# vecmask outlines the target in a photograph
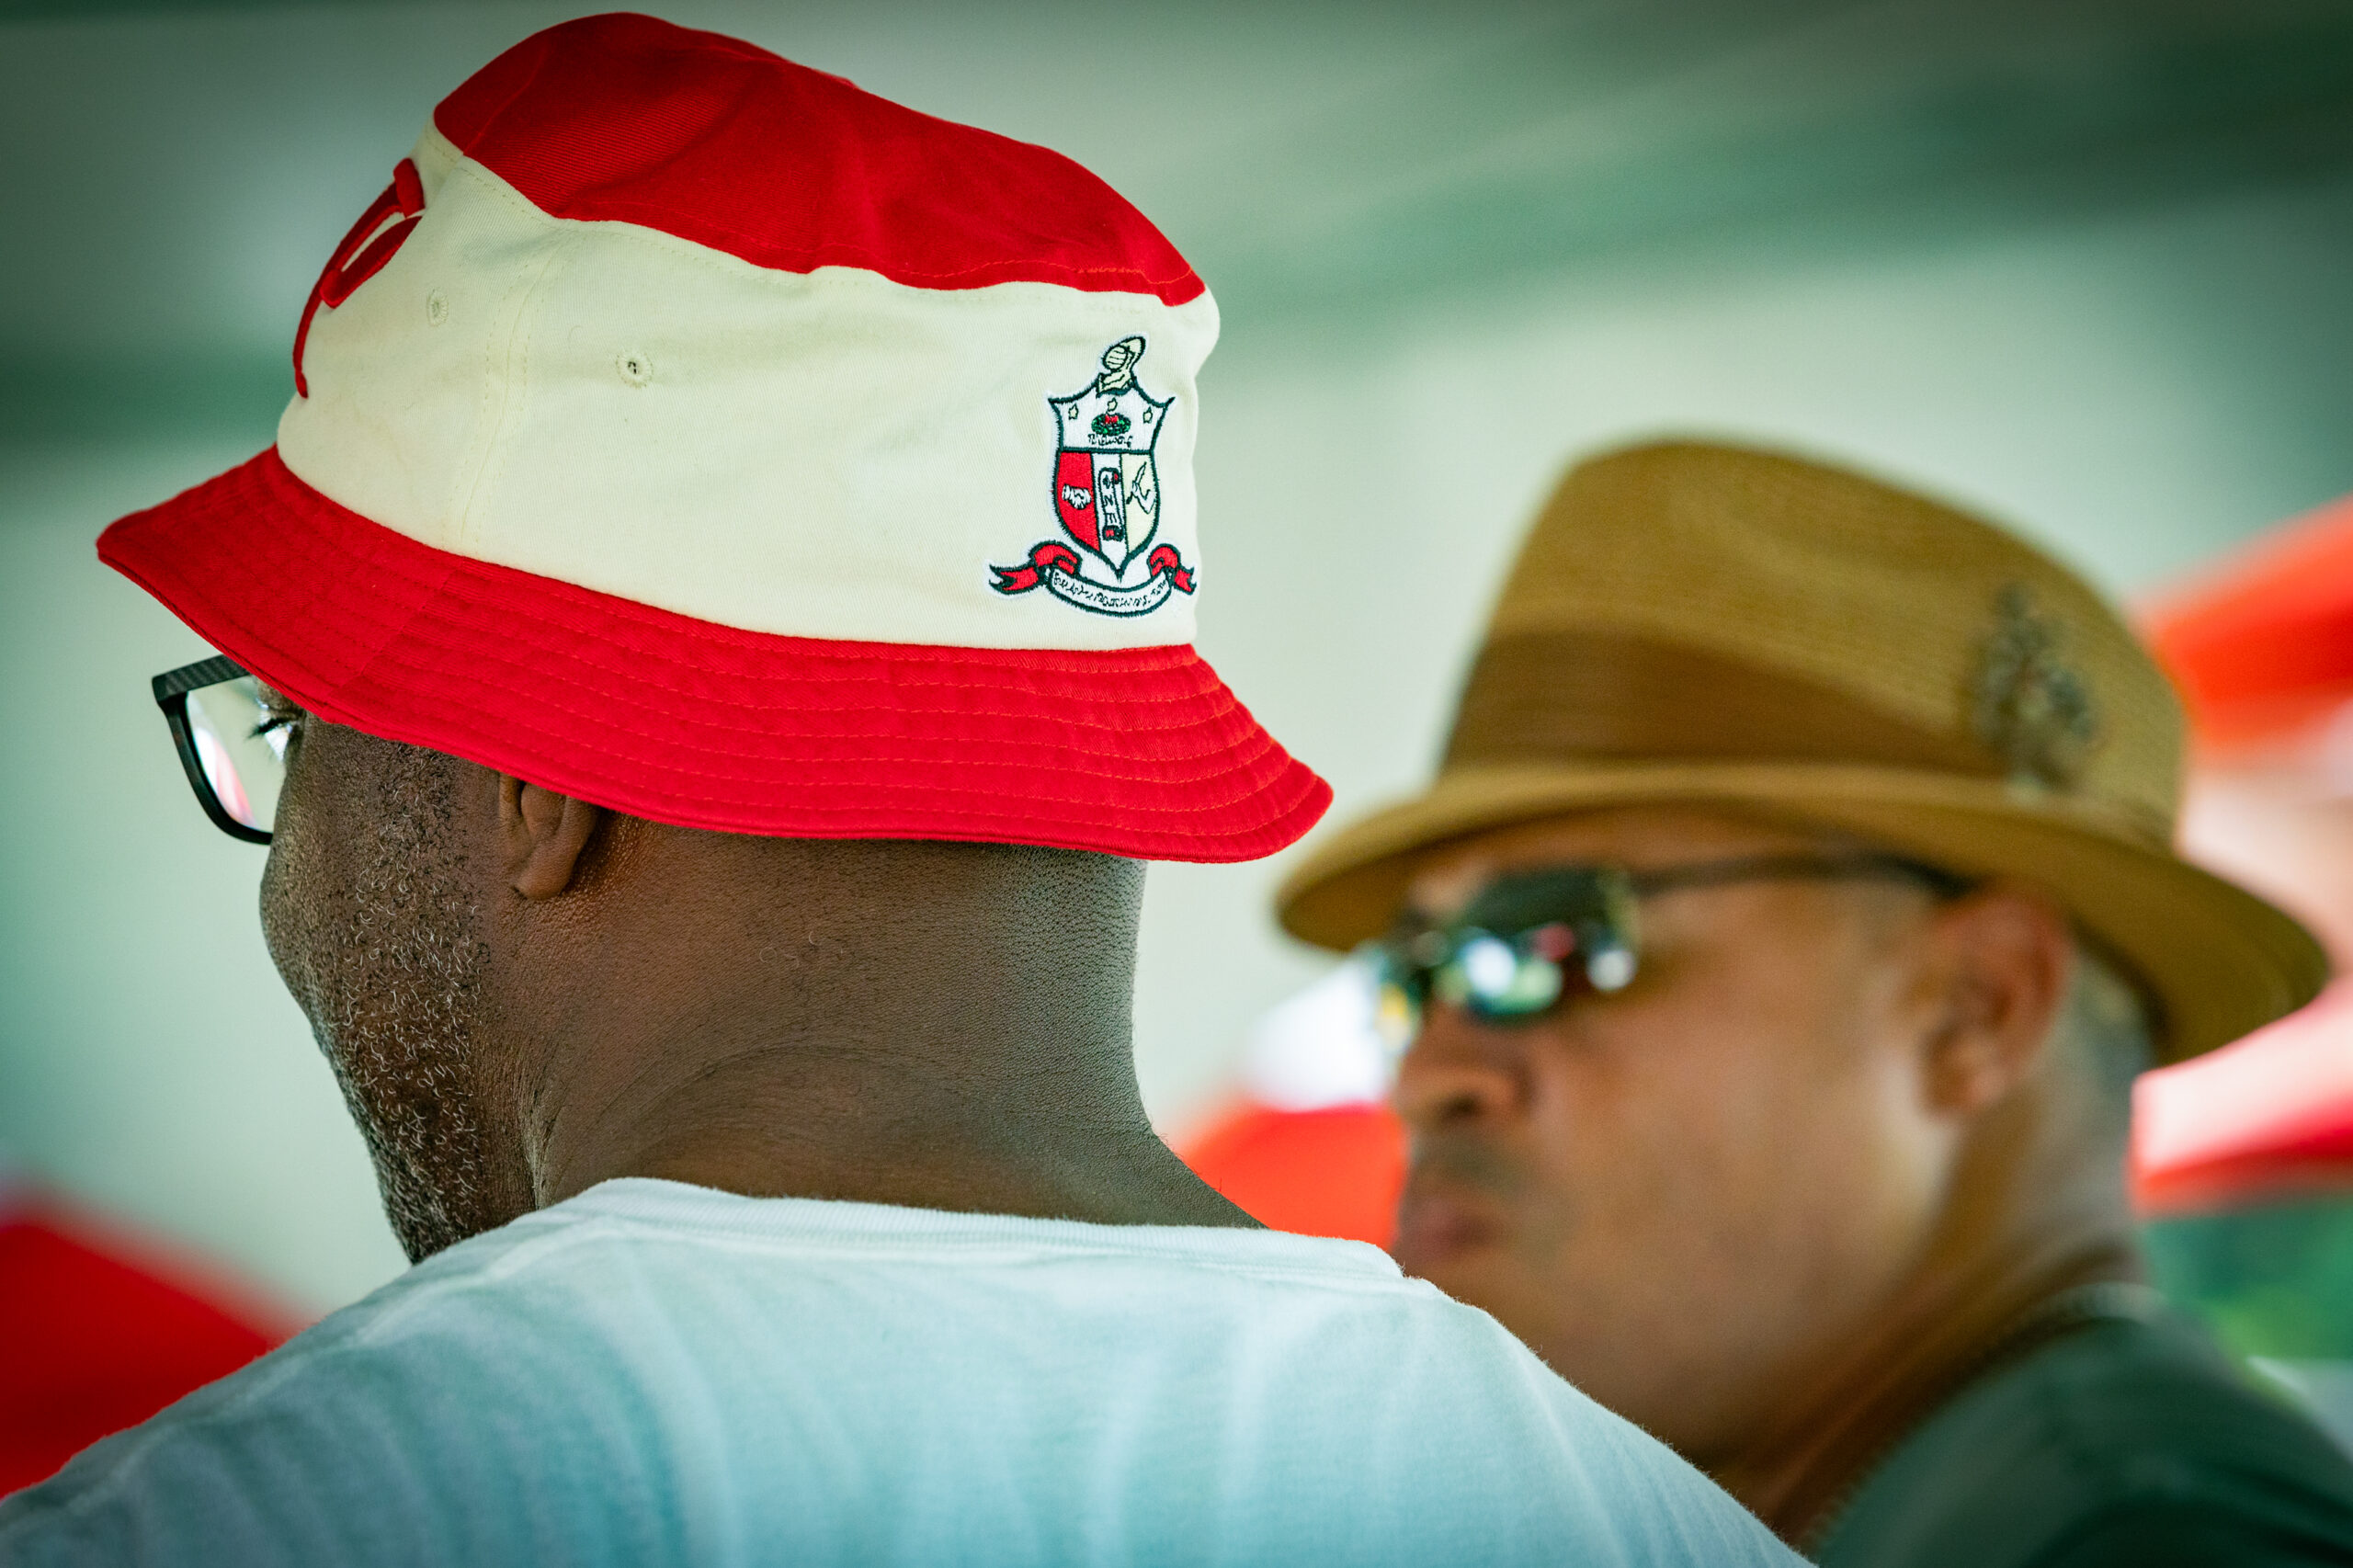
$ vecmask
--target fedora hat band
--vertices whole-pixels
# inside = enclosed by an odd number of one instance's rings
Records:
[[[1684,643],[1618,632],[1544,631],[1504,634],[1489,642],[1476,660],[1445,756],[1445,767],[1532,764],[1575,759],[1617,759],[1871,764],[1998,778],[2006,772],[2001,756],[1972,736],[1938,733],[1816,682]]]

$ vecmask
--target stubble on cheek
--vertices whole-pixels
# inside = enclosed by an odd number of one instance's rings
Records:
[[[371,1155],[391,1227],[413,1262],[506,1221],[489,1203],[491,1130],[483,1110],[479,1052],[485,948],[476,936],[481,909],[454,834],[455,791],[448,758],[345,733],[335,742],[367,764],[304,782],[339,786],[340,802],[290,799],[262,889],[263,921],[280,974],[309,1019]]]

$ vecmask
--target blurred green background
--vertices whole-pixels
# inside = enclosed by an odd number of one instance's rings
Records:
[[[1227,326],[1203,384],[1203,649],[1275,732],[1335,781],[1341,815],[1412,787],[1427,766],[1479,619],[1527,516],[1568,457],[1662,430],[1742,436],[1859,461],[2008,518],[2127,594],[2169,579],[2266,525],[2353,488],[2353,9],[2340,4],[1928,4],[1145,5],[665,5],[665,16],[735,33],[917,107],[1061,148],[1104,175],[1156,220],[1211,283]],[[14,743],[0,835],[0,1147],[29,1171],[225,1259],[308,1312],[347,1301],[398,1267],[355,1133],[262,949],[252,910],[262,855],[208,828],[181,782],[145,678],[203,650],[89,550],[104,523],[244,458],[271,439],[294,319],[320,263],[449,88],[506,44],[580,8],[540,5],[73,6],[0,0],[0,712]],[[1152,872],[1139,993],[1138,1056],[1154,1114],[1178,1126],[1221,1091],[1246,1022],[1324,964],[1275,935],[1264,909],[1283,862]],[[2344,1221],[2295,1213],[2245,1246],[2320,1247],[2344,1287]],[[2162,1244],[2173,1268],[2214,1271],[2240,1242],[2190,1225]],[[2217,1309],[2227,1330],[2267,1311],[2251,1299]],[[2315,1322],[2310,1354],[2347,1350]]]
[[[2146,1227],[2152,1263],[2160,1280],[2177,1299],[2193,1302],[2224,1343],[2244,1356],[2296,1360],[2353,1360],[2353,1198],[2314,1194],[2228,1211],[2166,1218]]]

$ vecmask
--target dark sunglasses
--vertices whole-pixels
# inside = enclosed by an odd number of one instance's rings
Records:
[[[1359,950],[1378,983],[1380,1028],[1393,1050],[1409,1044],[1431,1002],[1460,1007],[1483,1023],[1510,1025],[1533,1019],[1571,996],[1620,992],[1634,980],[1641,960],[1636,906],[1642,898],[1672,891],[1767,880],[1898,880],[1918,884],[1941,899],[1960,896],[1973,885],[1967,879],[1903,856],[1860,853],[1761,855],[1642,871],[1604,865],[1563,866],[1498,878],[1481,891],[1454,920],[1442,926],[1406,926]]]
[[[167,721],[184,770],[207,816],[229,835],[252,843],[269,844],[292,730],[292,716],[268,702],[258,681],[228,657],[212,657],[153,677],[153,692]]]

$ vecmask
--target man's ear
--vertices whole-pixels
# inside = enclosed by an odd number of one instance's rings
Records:
[[[1995,1104],[2036,1070],[2066,997],[2075,961],[2074,937],[2064,915],[2044,897],[2026,889],[1996,883],[1938,909],[1933,918],[1933,939],[1939,948],[1946,1004],[1940,1028],[1929,1042],[1924,1082],[1932,1106],[1949,1114],[1969,1117]]]
[[[501,833],[506,873],[515,890],[526,899],[543,900],[563,892],[574,883],[584,850],[606,814],[599,807],[502,773],[499,778]]]

